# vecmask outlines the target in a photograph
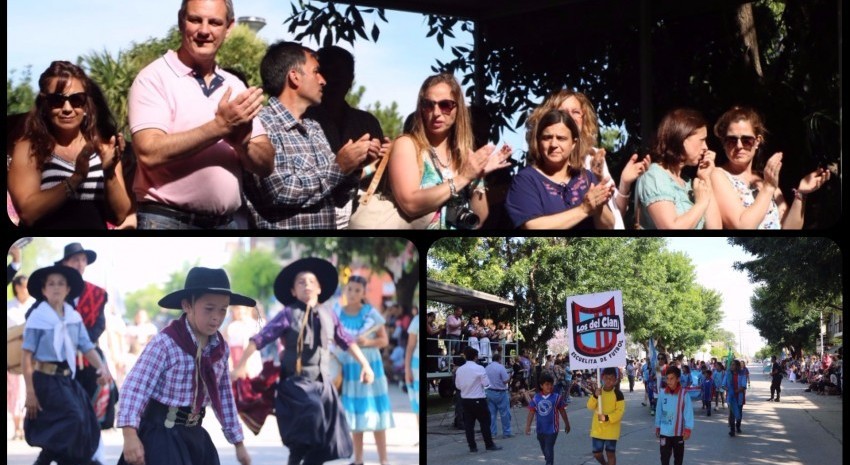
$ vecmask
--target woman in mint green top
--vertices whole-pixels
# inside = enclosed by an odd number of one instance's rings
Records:
[[[399,210],[410,218],[423,218],[427,220],[427,229],[477,228],[487,218],[489,207],[485,194],[484,177],[493,171],[509,167],[510,147],[504,147],[498,151],[490,143],[473,152],[473,138],[469,110],[465,103],[463,90],[452,74],[444,73],[427,77],[420,89],[411,131],[396,139],[391,149],[387,172],[389,186]],[[458,212],[472,212],[479,221],[462,222],[463,217],[472,219],[471,215],[458,215]]]
[[[710,175],[714,168],[715,153],[706,147],[707,123],[700,113],[694,110],[682,108],[671,111],[663,118],[658,128],[652,158],[655,161],[644,175],[638,179],[636,191],[639,207],[637,214],[640,227],[644,229],[720,229],[722,224],[716,202],[713,197]],[[682,169],[686,166],[698,166],[696,177],[683,176]]]

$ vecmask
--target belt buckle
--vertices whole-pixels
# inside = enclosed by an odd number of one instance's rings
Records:
[[[187,415],[187,419],[185,425],[189,427],[191,427],[195,426],[199,423],[200,419],[200,414],[194,413]]]
[[[56,364],[45,363],[41,363],[41,371],[46,374],[51,375],[55,375],[57,371],[58,367]]]

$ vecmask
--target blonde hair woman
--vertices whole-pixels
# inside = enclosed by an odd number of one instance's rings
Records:
[[[398,138],[393,145],[389,163],[389,185],[399,208],[409,217],[414,218],[431,214],[427,229],[477,228],[488,215],[488,207],[484,193],[483,177],[493,171],[508,167],[509,150],[494,151],[494,145],[487,145],[474,152],[470,115],[460,86],[452,74],[443,73],[428,77],[421,86],[411,132]]]

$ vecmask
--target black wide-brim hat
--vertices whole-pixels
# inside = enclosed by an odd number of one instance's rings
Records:
[[[84,285],[83,279],[81,275],[76,269],[62,265],[55,265],[35,270],[29,277],[27,283],[27,288],[30,295],[38,301],[42,301],[46,300],[42,290],[48,275],[56,273],[63,275],[65,277],[70,288],[70,292],[65,300],[71,301],[79,296],[82,292]]]
[[[321,292],[318,299],[318,303],[322,303],[329,299],[336,291],[338,284],[338,273],[336,267],[329,262],[325,260],[317,258],[304,258],[295,261],[284,268],[278,275],[274,283],[274,293],[276,298],[284,305],[290,305],[295,303],[298,299],[291,293],[296,276],[302,272],[312,272],[317,278],[321,287]]]
[[[224,269],[213,269],[201,267],[194,267],[189,270],[186,279],[185,284],[183,289],[170,293],[158,301],[158,306],[169,309],[182,309],[182,300],[191,298],[192,294],[202,294],[206,293],[223,294],[230,296],[230,305],[241,305],[251,307],[256,306],[256,301],[249,297],[232,292],[230,288],[230,282]]]
[[[56,266],[60,264],[65,260],[74,255],[79,253],[83,253],[87,256],[88,264],[94,263],[97,257],[96,251],[88,250],[84,249],[80,243],[75,242],[66,245],[64,249],[64,254],[63,258],[55,262]]]

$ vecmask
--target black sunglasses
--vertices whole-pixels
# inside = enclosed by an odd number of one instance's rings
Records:
[[[86,92],[79,92],[70,95],[66,95],[59,93],[46,94],[46,101],[51,108],[56,109],[64,107],[66,101],[70,103],[73,108],[81,108],[85,106],[87,98]]]
[[[447,99],[438,101],[434,101],[427,99],[421,99],[421,105],[424,109],[431,110],[436,105],[443,114],[448,114],[457,107],[457,103],[455,101]]]
[[[755,136],[744,135],[746,136],[725,136],[723,140],[724,145],[728,147],[737,147],[739,139],[744,149],[748,150],[752,148],[757,140]]]

